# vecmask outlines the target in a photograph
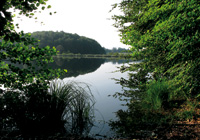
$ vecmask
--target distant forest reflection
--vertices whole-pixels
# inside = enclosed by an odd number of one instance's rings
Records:
[[[114,64],[122,64],[127,62],[127,60],[112,60],[108,59],[94,58],[69,58],[55,57],[54,60],[54,62],[49,64],[50,67],[54,69],[58,69],[58,68],[62,69],[66,69],[69,71],[63,75],[62,76],[61,78],[70,77],[75,77],[79,75],[83,75],[88,73],[96,71],[100,66],[106,62],[110,62]]]

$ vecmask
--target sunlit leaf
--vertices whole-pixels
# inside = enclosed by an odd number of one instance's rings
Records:
[[[51,8],[51,5],[48,5],[47,9],[48,7],[48,9]]]

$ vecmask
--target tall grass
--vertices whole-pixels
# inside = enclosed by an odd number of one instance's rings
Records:
[[[62,112],[62,120],[65,120],[65,127],[68,132],[68,133],[76,135],[87,135],[90,131],[91,127],[93,126],[94,114],[94,107],[95,101],[90,89],[90,88],[87,84],[83,83],[71,82],[65,83],[58,81],[54,82],[52,82],[49,89],[49,93],[50,93],[57,104],[57,110],[61,110],[59,111]]]
[[[60,80],[57,80],[50,83],[48,91],[43,89],[42,85],[36,84],[29,85],[26,91],[21,92],[11,91],[5,92],[1,98],[1,108],[2,106],[0,117],[4,120],[12,120],[7,123],[12,123],[12,128],[18,129],[23,136],[41,136],[45,135],[47,136],[56,134],[60,133],[65,134],[84,135],[88,134],[90,130],[93,125],[94,114],[93,109],[95,101],[90,89],[90,88],[87,84],[81,83],[71,82],[65,83]]]
[[[147,107],[151,110],[161,110],[163,108],[167,108],[169,104],[168,104],[171,97],[171,93],[170,88],[168,82],[164,80],[162,81],[159,80],[157,81],[154,80],[150,82],[147,89],[146,94],[144,97],[144,102],[149,106]]]

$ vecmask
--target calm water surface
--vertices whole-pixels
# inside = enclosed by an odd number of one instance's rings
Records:
[[[121,73],[116,71],[119,70],[119,67],[126,63],[126,60],[112,60],[100,59],[92,58],[94,59],[82,58],[78,58],[74,59],[68,58],[55,58],[54,62],[50,64],[50,67],[57,69],[57,68],[66,69],[69,71],[66,74],[61,77],[65,83],[70,81],[85,82],[83,83],[89,84],[96,102],[94,107],[95,109],[95,120],[94,125],[91,130],[90,132],[90,136],[95,136],[96,134],[101,138],[105,137],[110,137],[114,136],[114,132],[112,132],[108,124],[109,120],[114,120],[116,119],[115,112],[116,112],[120,109],[125,110],[126,108],[127,107],[121,105],[126,103],[118,100],[120,99],[118,99],[108,95],[113,95],[117,92],[122,92],[122,88],[121,85],[117,84],[115,80],[112,78],[119,79],[122,77],[124,78],[128,78],[127,73]]]
[[[125,102],[120,101],[116,98],[109,96],[115,94],[116,92],[120,92],[122,91],[122,87],[118,84],[116,84],[116,81],[112,79],[114,78],[119,79],[122,77],[127,77],[127,73],[123,73],[117,72],[118,68],[116,68],[122,66],[125,61],[120,61],[112,60],[114,61],[109,60],[109,61],[101,59],[70,59],[72,60],[64,59],[59,59],[61,60],[57,60],[57,63],[63,64],[57,67],[68,69],[70,75],[64,75],[67,77],[63,77],[64,82],[75,81],[79,82],[83,82],[89,84],[96,101],[95,108],[95,123],[94,121],[95,126],[91,129],[90,135],[94,136],[94,135],[98,134],[98,135],[111,137],[114,133],[110,130],[110,128],[107,123],[110,120],[114,120],[116,119],[115,112],[119,110],[120,109],[126,109],[126,107],[121,105]],[[56,65],[56,60],[55,62],[54,66]],[[73,70],[74,72],[76,74],[73,74]]]

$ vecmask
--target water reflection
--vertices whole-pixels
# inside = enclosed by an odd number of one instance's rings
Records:
[[[91,89],[94,96],[96,100],[95,106],[94,106],[96,110],[95,113],[95,125],[92,129],[90,133],[93,136],[98,135],[98,138],[102,138],[106,137],[108,138],[113,136],[115,134],[111,130],[108,124],[108,123],[111,119],[114,120],[116,119],[115,112],[116,112],[120,109],[126,110],[126,107],[121,105],[121,104],[125,104],[125,102],[122,102],[109,95],[113,95],[117,92],[121,92],[122,90],[121,86],[115,83],[117,82],[111,78],[114,78],[119,79],[122,77],[126,77],[128,73],[123,73],[117,72],[115,71],[119,69],[117,67],[123,66],[122,65],[122,63],[120,64],[116,62],[112,63],[114,62],[108,61],[110,62],[106,62],[99,67],[96,71],[75,77],[68,77],[64,78],[64,81],[67,82],[72,80],[73,81],[78,81],[85,82],[91,85]]]
[[[91,85],[91,90],[93,95],[96,100],[96,103],[94,107],[96,111],[95,112],[95,122],[94,120],[95,125],[91,130],[91,134],[92,136],[96,135],[112,137],[113,134],[108,125],[107,122],[112,119],[113,121],[116,117],[114,112],[115,112],[120,109],[125,109],[127,108],[120,105],[124,103],[119,101],[119,100],[112,97],[108,97],[108,95],[112,95],[122,90],[120,85],[116,84],[116,82],[111,78],[116,78],[118,79],[122,77],[126,77],[127,73],[113,72],[119,69],[117,67],[123,66],[121,65],[127,61],[125,60],[115,60],[91,58],[90,59],[86,58],[79,58],[73,59],[67,58],[55,58],[55,61],[49,65],[51,68],[55,69],[59,68],[62,69],[66,69],[69,71],[64,75],[62,77],[63,81],[67,83],[68,82],[72,80],[73,81],[83,82],[87,83]],[[4,104],[0,104],[1,109],[4,110]],[[42,98],[39,96],[37,96],[38,99],[37,101]],[[44,106],[48,106],[46,102]],[[33,107],[31,103],[29,107]],[[20,111],[23,109],[17,109]],[[47,115],[48,113],[50,111],[47,111]],[[44,99],[47,99],[46,96]],[[18,95],[16,98],[18,99]],[[21,105],[25,107],[23,104]],[[14,107],[18,107],[16,106],[14,105]],[[24,114],[26,113],[22,113],[20,114]]]
[[[108,59],[92,58],[69,58],[55,57],[54,60],[54,62],[49,64],[50,67],[54,69],[59,69],[57,68],[63,69],[67,69],[68,71],[64,76],[63,74],[61,78],[70,77],[77,77],[79,75],[83,75],[92,72],[96,71],[102,64],[110,62],[113,64],[122,64],[127,62],[127,60],[112,60]]]
[[[50,67],[54,69],[60,68],[61,69],[67,69],[68,71],[64,76],[63,74],[61,78],[70,77],[75,77],[81,74],[81,75],[84,74],[92,72],[98,69],[101,65],[102,64],[106,61],[102,59],[77,59],[79,58],[73,59],[57,58],[55,58],[53,63],[49,64]]]

